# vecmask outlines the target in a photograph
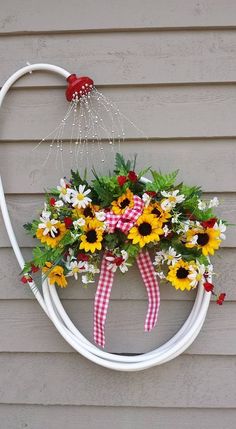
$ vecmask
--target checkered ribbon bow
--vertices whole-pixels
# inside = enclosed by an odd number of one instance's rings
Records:
[[[142,211],[144,204],[141,198],[135,195],[134,194],[133,201],[134,199],[134,204],[132,208],[127,208],[124,213],[125,214],[120,215],[116,215],[111,211],[107,213],[106,214],[106,224],[108,229],[110,233],[113,233],[115,230],[117,228],[121,230],[126,234],[132,227],[138,218],[142,213]]]
[[[109,262],[106,258],[106,254],[104,254],[101,266],[100,276],[94,302],[94,341],[103,348],[105,345],[105,323],[114,276],[114,272],[108,268]],[[159,287],[155,272],[149,253],[147,252],[140,252],[136,260],[144,283],[148,294],[148,309],[145,322],[145,331],[151,331],[155,326],[157,322],[158,314],[160,303],[160,296]]]

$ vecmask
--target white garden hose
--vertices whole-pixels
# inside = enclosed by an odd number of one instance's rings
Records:
[[[58,296],[55,286],[49,285],[47,280],[44,280],[42,286],[43,296],[34,281],[28,283],[31,289],[43,310],[51,320],[64,339],[79,353],[93,362],[104,367],[120,371],[136,371],[141,370],[170,361],[185,351],[192,343],[200,331],[205,319],[211,298],[211,293],[205,291],[201,282],[200,283],[193,308],[189,316],[181,328],[171,339],[161,346],[150,352],[134,356],[128,356],[112,354],[104,351],[100,349],[86,339],[74,325],[65,311]],[[54,72],[66,78],[71,74],[64,69],[54,65],[46,64],[34,64],[23,67],[10,77],[3,86],[0,92],[0,108],[6,94],[15,81],[24,75],[33,71],[49,71]],[[9,216],[4,193],[1,177],[0,178],[0,202],[3,218],[12,247],[21,269],[24,267],[24,260],[15,236]],[[144,177],[142,181],[148,181]]]

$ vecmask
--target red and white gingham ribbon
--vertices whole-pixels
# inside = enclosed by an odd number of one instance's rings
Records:
[[[106,213],[106,224],[108,229],[110,233],[113,233],[116,228],[120,229],[121,230],[126,234],[131,229],[138,218],[142,213],[143,208],[144,204],[141,198],[135,195],[134,194],[133,201],[134,199],[134,204],[132,208],[127,208],[123,214],[121,215],[117,215],[115,214],[111,211]]]
[[[159,286],[153,265],[149,254],[146,250],[146,252],[140,252],[136,260],[141,274],[148,294],[148,311],[146,316],[145,325],[145,331],[149,332],[154,328],[157,322],[158,315],[160,303],[160,295]]]
[[[104,254],[101,266],[100,276],[94,302],[94,341],[103,348],[105,345],[105,325],[108,306],[114,277],[114,273],[108,267],[109,263],[106,259],[106,254]],[[159,287],[155,272],[150,256],[148,252],[140,252],[136,260],[145,285],[148,293],[148,310],[145,322],[145,331],[151,331],[155,326],[157,322],[158,314],[160,303],[160,296]]]
[[[104,331],[107,312],[114,276],[114,272],[108,268],[109,262],[106,258],[106,254],[104,254],[101,265],[100,275],[98,285],[95,296],[94,307],[94,341],[103,348],[105,345],[105,335]]]

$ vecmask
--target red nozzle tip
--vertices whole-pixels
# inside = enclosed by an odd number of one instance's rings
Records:
[[[92,79],[88,77],[79,77],[75,74],[72,74],[67,78],[68,86],[66,90],[66,97],[68,101],[72,101],[73,97],[73,96],[77,95],[78,99],[79,98],[84,95],[87,95],[93,89],[94,83]]]

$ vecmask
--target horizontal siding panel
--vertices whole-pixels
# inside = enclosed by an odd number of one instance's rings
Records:
[[[236,358],[232,356],[182,356],[169,363],[145,371],[126,373],[118,372],[105,369],[94,364],[76,354],[41,354],[21,353],[16,354],[0,353],[0,402],[18,404],[52,404],[79,405],[159,407],[214,408],[236,408],[236,396],[234,387],[236,382],[236,375],[235,368]]]
[[[111,427],[114,429],[130,429],[134,427],[137,429],[142,429],[147,426],[150,429],[156,429],[158,421],[158,429],[190,429],[200,429],[214,429],[218,427],[225,427],[228,429],[235,429],[236,414],[236,410],[232,409],[227,409],[226,413],[223,409],[198,409],[194,408],[185,409],[163,408],[118,407],[76,406],[63,406],[17,405],[0,404],[1,421],[4,429],[23,428],[41,429],[48,426],[48,422],[50,422],[50,429],[78,429],[78,421],[80,429],[102,429],[105,427]]]
[[[188,301],[161,301],[159,320],[157,327],[150,333],[144,333],[144,322],[147,309],[147,300],[143,301],[128,300],[124,301],[110,301],[106,326],[106,351],[116,353],[144,353],[158,347],[174,335],[180,328],[190,313],[193,303]],[[59,334],[36,302],[28,300],[0,301],[0,352],[73,352],[70,347]],[[212,302],[204,325],[197,339],[185,353],[203,355],[236,355],[235,333],[236,323],[235,303],[226,302],[222,308]],[[93,342],[93,300],[71,301],[67,300],[62,303],[74,323],[86,337]]]
[[[10,2],[5,2],[2,6],[0,25],[0,33],[7,33],[24,32],[22,33],[37,32],[81,31],[107,29],[132,29],[141,28],[150,29],[154,28],[185,27],[216,27],[235,26],[235,20],[236,8],[234,0],[227,0],[223,3],[219,0],[198,1],[194,0],[178,0],[178,2],[171,0],[149,0],[145,2],[141,0],[115,1],[100,0],[96,3],[97,9],[93,0],[82,1],[80,0],[71,0],[66,3],[58,3],[56,0],[44,1],[39,4],[37,0],[30,1],[21,0],[21,8],[16,9],[15,4]],[[50,9],[54,13],[47,13]]]
[[[19,273],[20,270],[11,248],[0,248],[0,258],[1,262],[0,269],[0,299],[34,299],[34,296],[28,286],[21,283]],[[236,269],[235,261],[236,255],[236,249],[231,248],[223,248],[219,250],[218,255],[213,260],[217,276],[215,279],[215,283],[218,289],[227,292],[227,300],[233,301],[236,300],[236,291],[235,287]],[[114,281],[114,286],[112,292],[112,299],[117,300],[146,300],[146,292],[143,286],[138,269],[135,266],[130,268],[125,277],[120,273],[116,273]],[[58,292],[61,298],[66,299],[92,299],[94,296],[94,290],[97,284],[91,285],[87,288],[84,288],[74,280],[70,278],[69,285],[66,289],[60,289]],[[194,292],[178,292],[172,287],[161,283],[161,298],[165,300],[193,300],[195,296]],[[25,258],[29,260],[32,256],[32,249],[23,248],[22,252]]]
[[[236,143],[235,139],[213,140],[203,140],[198,140],[172,141],[168,140],[152,141],[145,145],[143,141],[126,142],[122,148],[122,153],[128,158],[133,159],[134,153],[138,154],[137,161],[137,169],[141,169],[146,166],[151,166],[155,169],[167,172],[178,169],[180,170],[178,177],[180,181],[183,180],[186,184],[202,186],[203,190],[207,192],[236,192],[236,176],[235,172],[236,158]],[[1,172],[4,188],[6,193],[18,193],[22,194],[29,193],[34,194],[39,193],[43,193],[45,188],[53,187],[65,174],[69,174],[71,166],[71,159],[67,152],[64,157],[64,170],[55,167],[55,152],[52,153],[47,164],[43,166],[45,160],[48,153],[49,148],[48,144],[42,144],[35,152],[33,149],[36,145],[35,143],[15,142],[7,143],[3,141],[0,145]],[[95,163],[97,170],[101,167],[100,162]],[[88,169],[90,178],[93,178],[89,168]],[[108,173],[108,169],[103,169],[104,173]],[[111,153],[108,151],[110,159],[112,158]],[[91,162],[96,160],[91,157]],[[16,179],[15,172],[17,172],[17,181]]]
[[[203,138],[212,137],[236,137],[236,126],[234,114],[236,107],[236,84],[212,85],[192,85],[133,87],[103,88],[103,94],[117,104],[124,115],[128,115],[129,119],[137,124],[143,131],[143,135],[126,121],[125,126],[126,138],[140,138],[144,135],[153,138],[194,138],[199,137]],[[46,137],[60,122],[63,118],[68,105],[64,97],[64,90],[55,88],[44,88],[38,89],[30,88],[26,89],[12,89],[2,106],[1,117],[1,140],[36,140]],[[70,125],[65,131],[65,139],[71,137]]]
[[[57,64],[71,72],[92,76],[96,85],[118,85],[151,84],[199,82],[230,82],[236,80],[236,34],[234,30],[211,31],[188,31],[131,32],[97,33],[68,34],[45,35],[6,36],[0,36],[0,52],[4,60],[1,69],[1,77],[0,84],[2,85],[11,73],[23,66],[22,58],[29,58],[31,63],[43,62]],[[17,86],[65,86],[65,80],[59,76],[49,73],[34,73],[18,80]]]
[[[19,245],[23,247],[29,247],[33,246],[38,242],[27,234],[22,225],[38,217],[43,207],[44,197],[40,195],[9,195],[7,198],[7,202],[11,220],[14,226],[14,230],[18,240]],[[232,194],[213,194],[220,199],[221,204],[215,211],[220,218],[225,219],[230,223],[235,223],[236,217],[236,194]],[[227,239],[221,244],[225,247],[236,247],[236,231],[235,227],[229,227],[228,230]],[[0,247],[8,247],[10,244],[5,227],[0,214]],[[211,194],[206,194],[206,198],[209,199],[214,196]]]

